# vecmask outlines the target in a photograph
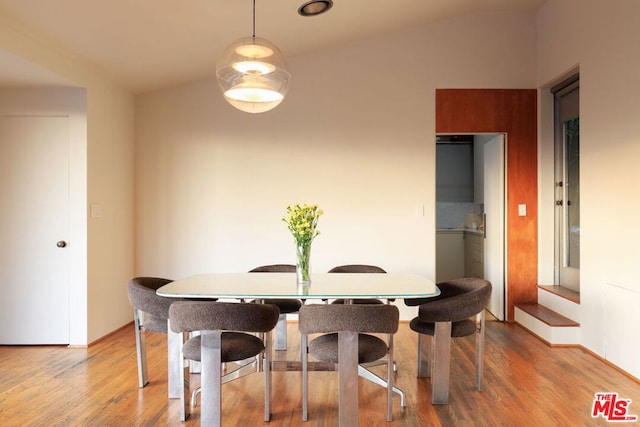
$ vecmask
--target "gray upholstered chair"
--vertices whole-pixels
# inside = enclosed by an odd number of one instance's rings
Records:
[[[275,330],[275,339],[274,350],[287,350],[287,314],[297,313],[302,304],[301,300],[291,299],[264,299],[262,303],[277,305],[280,311],[280,317]],[[254,268],[250,272],[270,273],[275,272],[296,272],[296,266],[288,264],[274,264],[272,265],[267,265]]]
[[[172,281],[168,279],[151,277],[137,277],[130,280],[128,284],[128,296],[134,312],[134,324],[136,343],[139,387],[142,388],[149,382],[147,373],[146,352],[145,336],[140,331],[154,332],[166,334],[168,329],[167,324],[169,317],[169,307],[177,299],[162,297],[156,294],[156,290],[162,286]]]
[[[299,313],[299,329],[301,333],[301,348],[308,348],[308,352],[316,358],[322,361],[338,364],[338,369],[344,369],[340,365],[339,354],[345,354],[341,346],[345,343],[357,343],[357,364],[369,363],[388,356],[387,369],[387,420],[391,421],[392,417],[393,369],[391,361],[393,357],[393,335],[398,331],[399,311],[395,305],[379,304],[374,305],[368,304],[361,305],[353,304],[319,304],[302,306]],[[308,420],[308,356],[306,351],[302,355],[303,372],[302,376],[303,386],[303,422]],[[347,396],[340,394],[340,400],[354,400],[357,409],[357,385],[350,390]],[[387,341],[373,335],[371,333],[387,334]],[[308,342],[308,334],[324,334]],[[358,372],[357,367],[350,366],[351,372]]]
[[[432,299],[426,299],[419,306],[418,317],[411,320],[410,327],[413,331],[418,332],[418,377],[431,377],[432,383],[432,404],[448,404],[449,393],[450,346],[439,346],[435,343],[429,348],[427,340],[428,336],[436,337],[436,327],[441,332],[452,337],[462,337],[475,334],[476,348],[476,364],[475,384],[476,390],[482,390],[483,363],[485,323],[484,311],[489,302],[492,288],[490,282],[476,278],[461,278],[437,284],[442,294]],[[415,302],[408,301],[407,305],[411,305]]]
[[[235,303],[207,301],[179,301],[171,305],[169,312],[171,331],[178,333],[200,331],[200,335],[187,340],[181,348],[184,359],[201,361],[201,382],[202,392],[201,415],[201,426],[221,426],[221,405],[222,363],[240,361],[262,354],[261,364],[264,371],[265,381],[265,406],[264,421],[270,421],[270,389],[271,377],[270,362],[271,332],[278,320],[279,311],[276,306],[269,304]],[[181,420],[187,420],[189,391],[188,368],[185,364],[180,374],[184,388],[181,397]],[[264,340],[251,333],[264,333]]]
[[[351,264],[347,265],[343,265],[334,267],[327,272],[329,273],[379,273],[383,274],[387,272],[378,266],[359,264]],[[351,302],[354,304],[383,304],[382,300],[376,299],[353,299]],[[345,299],[337,299],[332,302],[332,304],[343,304]]]
[[[327,272],[332,273],[365,273],[386,274],[386,271],[380,267],[372,265],[358,264],[349,264],[334,267]],[[352,304],[383,304],[384,302],[378,299],[368,298],[358,298],[350,300]],[[376,366],[383,364],[386,364],[386,360],[381,359],[365,365],[369,367]],[[344,304],[345,300],[341,298],[333,301],[332,304]],[[394,360],[393,365],[394,372],[397,372],[397,366]],[[388,299],[387,303],[393,302],[395,299]],[[401,394],[402,400],[404,403],[404,395]],[[375,381],[375,379],[371,378],[370,379]]]

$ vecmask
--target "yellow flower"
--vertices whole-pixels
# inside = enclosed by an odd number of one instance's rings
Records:
[[[286,207],[287,215],[282,219],[287,225],[298,245],[310,245],[312,240],[319,234],[317,227],[319,218],[324,212],[318,208],[318,204],[309,205],[297,203]]]

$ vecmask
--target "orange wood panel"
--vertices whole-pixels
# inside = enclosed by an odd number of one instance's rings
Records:
[[[514,303],[537,302],[537,226],[538,222],[537,201],[537,91],[533,89],[436,89],[436,133],[507,133],[507,173],[507,320],[514,320]],[[518,216],[518,204],[527,204],[527,215],[523,217]]]

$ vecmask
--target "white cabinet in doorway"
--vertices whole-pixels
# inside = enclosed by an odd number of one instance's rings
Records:
[[[465,277],[484,278],[484,241],[483,236],[480,232],[466,231],[464,233],[464,243]]]
[[[463,230],[438,230],[436,233],[436,283],[463,277],[465,270],[464,255],[464,247]]]

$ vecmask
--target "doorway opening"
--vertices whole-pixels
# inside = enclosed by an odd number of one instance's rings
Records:
[[[579,75],[575,74],[551,89],[554,99],[554,133],[555,219],[554,234],[555,256],[554,280],[556,285],[563,286],[576,292],[580,292],[580,145],[579,94]]]
[[[459,135],[437,134],[436,139],[436,281],[440,282],[462,277],[474,277],[483,278],[491,282],[493,287],[492,297],[488,310],[499,320],[505,320],[506,303],[506,216],[505,212],[506,196],[506,138],[504,134],[473,134]]]

